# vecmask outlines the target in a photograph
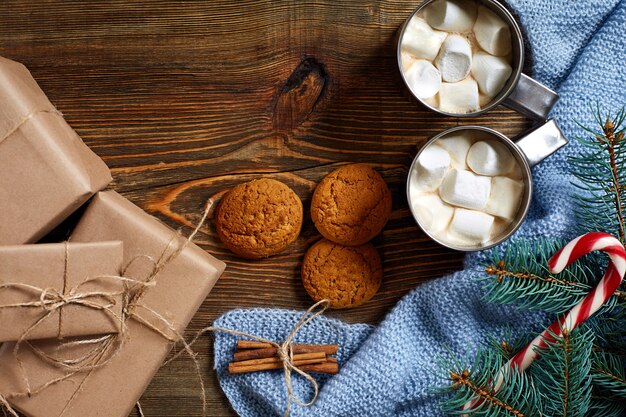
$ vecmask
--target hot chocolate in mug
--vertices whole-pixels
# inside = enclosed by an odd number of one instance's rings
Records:
[[[440,114],[457,117],[474,117],[485,113],[502,104],[536,120],[546,120],[549,112],[558,99],[557,93],[522,73],[524,62],[524,44],[520,27],[508,10],[495,0],[427,0],[411,14],[399,31],[397,46],[397,59],[402,79],[414,97],[426,107]]]
[[[538,127],[513,140],[490,128],[470,125],[451,128],[436,135],[423,146],[413,161],[409,171],[406,191],[411,213],[422,230],[433,239],[444,246],[461,251],[474,251],[490,248],[509,238],[519,227],[526,217],[532,197],[533,186],[531,168],[562,147],[568,142],[554,120],[549,120]]]

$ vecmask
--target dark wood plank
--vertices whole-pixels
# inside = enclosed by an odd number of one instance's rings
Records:
[[[379,168],[392,189],[395,202],[391,221],[375,242],[384,259],[385,281],[379,294],[370,302],[354,310],[328,313],[349,322],[377,323],[400,297],[423,282],[461,268],[462,256],[432,243],[416,226],[409,214],[404,191],[407,168],[420,145],[437,131],[464,123],[486,125],[513,136],[529,126],[525,119],[501,107],[487,116],[463,121],[437,116],[418,107],[404,92],[395,64],[394,39],[397,28],[419,2],[332,0],[304,1],[293,0],[133,1],[0,1],[0,54],[27,64],[45,91],[87,143],[109,164],[115,177],[112,187],[174,227],[187,227],[197,222],[204,202],[243,181],[267,175],[290,184],[308,206],[316,182],[342,163],[367,162]],[[191,323],[190,332],[205,326],[229,309],[254,306],[304,308],[311,304],[299,281],[299,267],[304,250],[319,237],[309,217],[296,244],[280,256],[257,262],[240,260],[227,251],[208,223],[197,240],[206,250],[229,263],[226,272]],[[200,407],[192,363],[181,358],[160,371],[141,401],[147,416],[200,416]],[[210,416],[233,415],[211,369],[211,338],[206,336],[196,347],[206,376]]]

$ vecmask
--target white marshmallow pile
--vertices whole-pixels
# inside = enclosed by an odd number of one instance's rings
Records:
[[[448,113],[461,114],[476,112],[491,103],[504,87],[512,74],[511,59],[512,42],[510,28],[506,22],[485,6],[478,6],[474,0],[436,0],[410,19],[401,40],[401,52],[402,66],[406,81],[414,95],[428,104]]]
[[[505,144],[485,133],[463,131],[453,133],[437,140],[422,151],[414,166],[409,178],[409,199],[414,212],[423,228],[438,240],[460,247],[477,248],[486,245],[506,232],[519,211],[524,192],[524,183],[521,179],[521,167]]]

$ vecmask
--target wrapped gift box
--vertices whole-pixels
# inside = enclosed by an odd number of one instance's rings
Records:
[[[0,247],[0,342],[52,338],[118,333],[121,324],[123,283],[119,276],[123,259],[123,246],[121,240],[111,242],[28,245]],[[53,310],[52,305],[59,302],[60,297],[73,297],[76,302],[61,304]],[[93,307],[79,303],[83,301]]]
[[[34,243],[59,224],[91,197],[96,192],[106,187],[111,181],[110,171],[101,159],[91,151],[57,111],[23,65],[0,56],[0,245]]]
[[[87,372],[81,372],[50,386],[43,391],[30,397],[16,398],[10,394],[25,391],[24,381],[13,353],[14,344],[6,343],[0,351],[0,394],[8,398],[12,405],[29,417],[127,417],[170,351],[172,343],[152,328],[157,328],[172,338],[177,333],[182,333],[225,268],[225,264],[216,259],[194,244],[189,244],[155,276],[154,285],[146,289],[133,310],[140,318],[127,320],[127,337],[120,351],[103,367]],[[72,241],[89,242],[116,239],[124,242],[124,261],[127,265],[126,275],[135,279],[144,279],[153,275],[154,262],[179,249],[184,240],[171,229],[143,211],[115,192],[99,192],[90,204],[72,235]],[[26,346],[21,356],[32,389],[65,374],[42,361]],[[57,343],[45,341],[34,344],[40,349],[51,354],[69,357],[83,353],[85,348],[80,346],[61,346]],[[154,315],[159,314],[167,323]]]

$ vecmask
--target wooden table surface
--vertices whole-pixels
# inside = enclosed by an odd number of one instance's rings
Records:
[[[81,137],[112,168],[114,189],[170,225],[187,231],[198,220],[204,202],[239,183],[264,176],[279,179],[295,189],[307,208],[316,183],[333,169],[348,162],[367,162],[380,170],[393,192],[393,215],[383,233],[374,241],[384,260],[385,281],[378,295],[360,308],[328,314],[350,322],[378,323],[400,297],[424,282],[461,267],[462,255],[438,246],[421,233],[408,211],[404,188],[408,167],[419,146],[436,132],[464,123],[490,126],[512,136],[529,126],[525,119],[502,107],[481,118],[461,120],[442,117],[417,106],[405,93],[396,65],[394,39],[397,29],[420,1],[390,0],[288,0],[129,1],[3,0],[0,4],[0,55],[23,62]],[[197,243],[229,266],[193,321],[189,331],[206,326],[224,312],[239,307],[281,307],[301,309],[312,304],[300,283],[299,270],[303,252],[319,238],[306,209],[303,231],[296,244],[280,255],[263,261],[246,261],[233,256],[218,240],[211,224],[203,228]],[[201,416],[192,362],[181,358],[161,370],[141,400],[147,417]],[[196,346],[206,377],[210,416],[234,415],[212,372],[211,338],[207,336]]]

